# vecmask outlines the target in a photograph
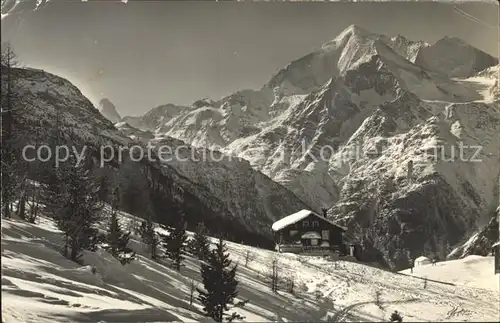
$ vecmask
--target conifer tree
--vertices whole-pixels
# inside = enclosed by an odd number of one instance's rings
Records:
[[[227,247],[221,238],[219,238],[216,249],[210,252],[207,260],[207,264],[201,263],[201,273],[204,290],[197,289],[199,295],[197,299],[202,303],[206,315],[211,317],[217,322],[222,322],[225,312],[229,310],[228,305],[233,304],[233,300],[238,294],[236,288],[238,283],[235,277],[236,276],[237,264],[230,268],[232,263],[227,252]]]
[[[69,168],[69,162],[61,163],[57,168],[54,159],[53,157],[45,171],[43,176],[44,184],[43,183],[42,197],[45,213],[49,215],[54,221],[59,229],[63,232],[63,238],[62,255],[68,258],[69,242],[69,235],[68,220],[69,213],[66,207],[65,202],[68,197],[65,188],[65,181],[66,173]],[[61,141],[61,135],[59,129],[59,113],[56,113],[56,126],[49,139],[49,148],[54,149]]]
[[[12,209],[12,205],[16,197],[20,175],[19,172],[19,157],[16,151],[15,143],[16,139],[14,126],[15,124],[16,111],[19,106],[15,89],[16,82],[15,77],[15,68],[17,64],[16,56],[9,44],[5,44],[2,48],[1,57],[1,92],[0,90],[1,98],[1,158],[1,214],[5,217],[10,217]]]
[[[119,260],[123,265],[130,263],[135,257],[135,252],[128,247],[129,242],[131,233],[130,232],[124,233],[119,222],[118,217],[119,194],[119,190],[117,187],[113,192],[111,199],[111,204],[110,217],[108,230],[106,237],[106,241],[108,245],[108,250],[112,256]]]
[[[57,223],[60,230],[64,232],[67,239],[66,245],[72,250],[68,257],[75,262],[80,262],[81,252],[85,249],[93,250],[97,241],[97,230],[93,227],[101,219],[101,211],[104,205],[99,199],[97,181],[91,175],[87,164],[77,165],[73,164],[74,160],[69,159],[73,161],[67,166],[67,170],[63,172],[64,193],[59,195],[62,197],[60,210]]]
[[[109,251],[113,257],[117,258],[119,252],[118,247],[119,243],[122,236],[122,232],[121,227],[118,220],[118,204],[117,206],[119,200],[118,195],[119,191],[117,187],[113,192],[111,199],[110,208],[110,213],[109,226],[107,230],[106,243],[107,241]]]
[[[194,238],[190,240],[189,245],[190,252],[201,260],[205,260],[208,256],[210,251],[210,244],[207,236],[206,235],[206,228],[201,222],[197,227],[193,237]]]
[[[184,253],[184,244],[187,240],[187,236],[185,230],[185,223],[181,217],[174,226],[170,226],[170,234],[164,237],[163,245],[164,245],[166,256],[173,261],[173,265],[176,270],[179,271],[183,260],[184,260],[183,251]]]
[[[69,162],[66,162],[56,165],[55,156],[52,157],[48,164],[42,168],[42,179],[44,183],[42,186],[43,187],[41,197],[45,206],[44,211],[55,221],[59,228],[62,228],[63,223],[61,223],[63,215],[63,205],[62,201],[64,197],[64,172],[68,169]],[[56,147],[62,144],[64,136],[61,130],[60,121],[61,118],[59,109],[55,109],[55,125],[50,134],[49,133],[48,143],[51,151],[55,151]],[[65,233],[64,240],[63,254],[66,258],[68,247],[68,238]],[[67,232],[64,229],[63,232]]]
[[[150,253],[151,259],[156,259],[157,255],[157,249],[159,242],[158,238],[156,234],[154,224],[152,220],[151,216],[148,216],[147,220],[144,220],[139,228],[139,234],[142,240],[150,249]]]

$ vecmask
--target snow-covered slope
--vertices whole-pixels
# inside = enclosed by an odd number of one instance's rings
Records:
[[[18,14],[22,13],[24,11],[34,11],[42,8],[51,0],[2,0],[1,5],[1,14],[2,20],[8,16],[14,16],[14,17]]]
[[[413,273],[407,269],[400,272],[411,276],[432,280],[436,280],[461,286],[466,286],[499,292],[500,287],[499,275],[494,273],[494,257],[476,256],[468,256],[463,259],[438,262],[434,265],[430,264],[413,268]],[[495,309],[500,311],[498,303]]]
[[[137,129],[142,129],[146,130],[147,129],[146,125],[144,125],[142,121],[142,117],[126,116],[119,121],[122,122],[126,123],[129,125]]]
[[[141,117],[141,122],[143,126],[147,129],[153,130],[163,125],[169,121],[173,118],[187,111],[190,108],[171,104],[165,104],[167,105],[162,105],[155,108],[149,111]]]
[[[429,46],[424,46],[419,51],[414,62],[427,69],[435,71],[446,75],[450,77],[470,77],[483,70],[493,65],[498,64],[498,60],[490,55],[468,44],[459,38],[451,37],[446,37]]]
[[[105,98],[106,99],[101,99],[99,103],[99,111],[100,111],[102,115],[112,122],[115,123],[120,122],[121,118],[114,105],[110,100]]]
[[[499,79],[500,75],[499,73],[500,65],[496,65],[490,67],[467,79],[466,80],[477,83],[482,85],[483,95],[490,101],[500,101],[500,92]]]
[[[140,142],[146,143],[150,140],[154,138],[154,134],[152,133],[153,132],[140,130],[134,127],[125,121],[122,121],[117,123],[116,122],[115,126],[120,132],[128,137],[133,140],[142,141]]]
[[[39,70],[18,69],[14,70],[17,80],[15,90],[22,95],[22,100],[15,103],[30,109],[21,115],[18,121],[20,140],[38,145],[46,143],[58,123],[64,141],[80,147],[84,145],[98,154],[102,145],[112,145],[118,150],[118,145],[128,147],[138,144],[143,145],[145,158],[139,163],[133,163],[136,170],[146,166],[151,173],[150,184],[162,186],[162,198],[166,208],[180,202],[180,208],[189,216],[198,221],[202,219],[218,230],[227,230],[227,234],[238,241],[245,241],[254,235],[254,242],[270,243],[271,237],[270,225],[278,219],[308,206],[286,189],[250,166],[248,162],[237,158],[229,159],[218,158],[222,154],[208,152],[204,161],[189,145],[177,140],[168,141],[168,137],[157,144],[168,145],[175,158],[160,160],[147,160],[146,142],[154,137],[152,133],[143,132],[125,123],[119,123],[115,126],[100,114],[75,86],[63,78]],[[153,149],[153,157],[157,155],[157,151]],[[116,153],[115,162],[120,157]],[[168,214],[168,209],[164,209],[164,213]],[[164,215],[158,213],[159,219]]]
[[[344,260],[333,262],[318,258],[277,253],[228,242],[230,257],[239,266],[237,274],[239,295],[236,302],[249,300],[245,306],[231,309],[245,317],[246,322],[365,321],[386,321],[395,309],[403,315],[405,322],[441,321],[495,321],[498,317],[498,275],[492,275],[492,257],[479,257],[449,262],[438,263],[436,267],[424,266],[415,269],[413,275],[394,273]],[[58,252],[62,237],[51,221],[42,216],[36,225],[14,220],[2,220],[2,319],[4,323],[33,322],[141,322],[210,322],[202,313],[201,306],[195,298],[193,305],[189,304],[190,285],[193,279],[196,287],[200,287],[199,261],[188,256],[180,272],[173,270],[167,260],[152,261],[146,257],[146,248],[133,236],[132,246],[139,254],[138,259],[123,267],[105,251],[87,252],[84,257],[85,266],[80,266],[62,257]],[[292,279],[296,285],[294,294],[288,293],[282,280],[278,294],[272,293],[266,278],[269,264],[274,259],[278,260],[281,279]],[[120,219],[123,225],[130,228],[136,219],[122,212]],[[247,253],[252,256],[248,266],[244,266]],[[91,274],[91,264],[97,268],[97,274]]]

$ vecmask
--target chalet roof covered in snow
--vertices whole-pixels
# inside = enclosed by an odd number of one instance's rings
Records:
[[[415,259],[416,262],[430,261],[430,259],[424,256],[421,256]]]
[[[429,258],[424,256],[419,256],[421,257],[416,258],[416,260],[429,260]]]
[[[334,223],[326,218],[314,212],[309,210],[304,209],[295,213],[285,217],[273,223],[272,228],[273,231],[278,231],[288,226],[296,223],[306,218],[312,214],[325,221],[335,226],[336,226],[345,231],[347,231],[347,229]]]

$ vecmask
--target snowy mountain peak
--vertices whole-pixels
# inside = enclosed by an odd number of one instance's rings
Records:
[[[153,130],[163,125],[168,122],[173,118],[181,114],[181,113],[189,110],[189,107],[177,105],[169,103],[170,104],[161,105],[156,107],[149,111],[141,118],[141,122],[146,129]]]
[[[121,119],[120,115],[119,115],[115,106],[109,99],[105,98],[99,102],[99,110],[104,117],[105,117],[112,122],[115,123],[119,122]]]
[[[409,74],[417,74],[412,79],[413,83],[424,75],[425,66],[414,66],[420,54],[420,61],[427,60],[427,54],[421,55],[421,51],[430,46],[422,41],[412,41],[400,35],[389,37],[384,35],[373,33],[357,25],[351,25],[345,29],[334,39],[323,44],[320,49],[293,61],[274,75],[265,87],[273,90],[277,97],[284,96],[306,94],[320,89],[322,85],[332,77],[345,76],[349,71],[356,70],[365,65],[373,63],[374,56],[378,56],[382,59],[376,64],[383,63],[391,73],[399,77]],[[450,71],[457,66],[469,64],[474,53],[471,53],[444,67]],[[401,76],[401,69],[409,71]],[[440,79],[434,83],[443,83]],[[490,63],[487,59],[485,64]],[[442,73],[447,75],[450,73]]]
[[[194,102],[192,105],[192,107],[196,108],[207,107],[215,107],[217,106],[217,102],[209,98],[204,98]]]
[[[337,39],[341,39],[347,36],[353,36],[368,37],[373,34],[359,25],[352,24],[343,30],[336,38]]]

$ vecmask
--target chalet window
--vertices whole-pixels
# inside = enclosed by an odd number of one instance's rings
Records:
[[[330,233],[329,230],[322,230],[322,239],[324,240],[328,240],[330,239],[329,234]]]
[[[314,246],[318,245],[318,239],[311,239],[311,245]]]
[[[313,228],[318,227],[319,227],[319,221],[312,221],[312,226]]]
[[[290,230],[289,235],[290,233],[290,237],[292,237],[298,234],[298,230]]]
[[[306,219],[306,221],[303,221],[302,224],[303,227],[309,227],[309,223]]]

